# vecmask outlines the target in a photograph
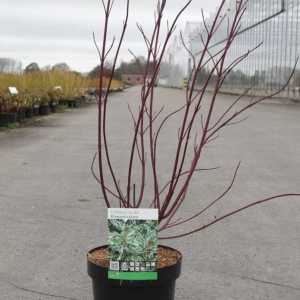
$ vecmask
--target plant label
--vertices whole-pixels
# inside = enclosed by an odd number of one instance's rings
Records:
[[[9,93],[12,95],[18,95],[18,91],[16,87],[8,87]]]
[[[157,240],[158,218],[158,209],[138,209],[116,208],[108,208],[108,215],[109,243],[109,256],[110,262],[108,274],[108,278],[114,280],[157,280],[157,250],[158,244]]]

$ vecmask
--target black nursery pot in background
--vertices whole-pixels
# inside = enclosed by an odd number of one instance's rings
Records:
[[[88,273],[93,281],[93,290],[94,300],[115,300],[119,299],[134,300],[174,300],[175,296],[175,285],[176,279],[180,276],[181,270],[182,256],[177,250],[163,246],[159,246],[177,252],[179,258],[176,264],[158,270],[158,280],[154,281],[130,281],[108,280],[108,268],[102,267],[92,262],[88,258]],[[92,250],[88,253],[91,253],[102,248],[106,248],[108,246],[104,246]]]
[[[73,108],[75,104],[74,105],[74,100],[68,100],[67,104],[68,102],[68,107],[71,108]]]
[[[74,99],[68,101],[68,106],[71,108],[79,108],[81,104],[81,100],[78,98]]]
[[[33,106],[33,115],[35,116],[39,115],[39,110],[40,106],[36,104]]]
[[[51,112],[50,111],[49,105],[40,105],[39,110],[39,114],[42,115],[47,115]]]
[[[31,107],[27,107],[29,108],[26,108],[25,114],[26,118],[32,118],[33,116],[33,108]]]
[[[81,105],[81,99],[77,98],[79,99],[75,99],[74,102],[74,106],[75,108],[79,108]]]
[[[13,112],[11,113],[0,113],[0,127],[2,126],[6,126],[12,123],[16,123],[17,121],[17,113]]]
[[[58,103],[55,101],[51,101],[50,104],[50,108],[52,113],[56,113],[57,111],[57,107]]]
[[[59,100],[59,105],[62,106],[68,106],[68,100],[64,99],[63,100]]]
[[[25,107],[21,107],[21,109],[20,107],[17,113],[17,121],[20,122],[24,121],[26,117],[26,109]]]

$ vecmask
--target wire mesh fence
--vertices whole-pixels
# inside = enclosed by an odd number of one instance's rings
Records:
[[[248,0],[246,9],[240,25],[239,33],[232,45],[228,57],[228,63],[232,61],[258,45],[260,46],[235,68],[227,78],[223,86],[223,91],[228,91],[236,93],[240,93],[251,86],[252,89],[251,94],[264,95],[270,93],[282,87],[289,77],[295,65],[295,63],[300,53],[300,0]],[[180,34],[174,38],[170,47],[168,55],[168,65],[176,71],[171,72],[161,80],[165,85],[174,86],[183,86],[192,69],[190,55],[184,51],[181,41]],[[201,37],[205,36],[205,27],[203,22],[199,23],[187,23],[186,27],[182,35],[189,50],[196,58],[201,52]],[[224,20],[215,35],[213,42],[210,47],[211,54],[214,55],[225,44],[228,33],[227,30],[236,6],[237,0],[232,0],[223,10]],[[300,66],[297,66],[296,70],[292,79],[287,87],[280,95],[281,97],[299,99],[300,101]],[[208,27],[213,20],[214,14],[204,20]]]

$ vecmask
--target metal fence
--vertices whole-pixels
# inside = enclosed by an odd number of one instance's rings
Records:
[[[232,49],[232,55],[235,56],[241,55],[262,42],[261,46],[231,74],[223,88],[235,89],[240,90],[251,84],[256,94],[266,94],[271,93],[284,85],[288,79],[292,71],[296,61],[300,53],[300,41],[299,37],[300,0],[250,0],[242,22],[241,34],[237,37]],[[292,98],[300,96],[300,74],[298,69],[286,89],[281,96]]]
[[[224,84],[223,90],[233,91],[238,93],[251,86],[253,87],[253,94],[268,94],[282,87],[289,77],[292,71],[298,56],[300,55],[300,0],[248,0],[247,9],[243,17],[239,34],[233,44],[229,54],[229,61],[247,52],[250,49],[261,43],[263,44],[233,71]],[[192,53],[201,52],[201,43],[197,37],[200,33],[204,31],[203,25],[199,23],[185,30],[185,37]],[[280,94],[283,97],[300,99],[300,64],[287,88]],[[215,37],[214,45],[211,51],[217,51],[218,47],[222,47],[222,42],[226,37],[226,23],[223,29],[220,29]],[[187,77],[190,70],[189,63],[189,59],[181,55],[176,61],[181,61],[182,74]],[[232,0],[230,4],[226,8],[226,12],[229,16],[233,13],[236,0]],[[170,51],[169,55],[174,66],[174,58],[179,56],[178,46],[175,52]],[[209,25],[210,18],[206,19]],[[187,66],[182,65],[183,60]],[[174,50],[174,45],[169,48]]]

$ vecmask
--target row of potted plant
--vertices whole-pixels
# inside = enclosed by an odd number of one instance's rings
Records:
[[[12,74],[0,73],[0,124],[7,124],[22,120],[33,115],[46,115],[57,110],[58,105],[62,105],[72,107],[80,107],[80,98],[88,88],[93,85],[90,79],[76,72],[59,70],[42,70],[38,71],[24,72],[20,74]]]
[[[39,115],[43,116],[52,113],[56,113],[58,107],[62,107],[79,108],[84,98],[82,95],[78,95],[68,98],[65,97],[61,89],[55,88],[47,93],[36,92],[38,93],[33,94],[29,92],[25,92],[21,94],[13,95],[4,92],[0,92],[0,127],[7,126],[10,124],[23,121]]]

